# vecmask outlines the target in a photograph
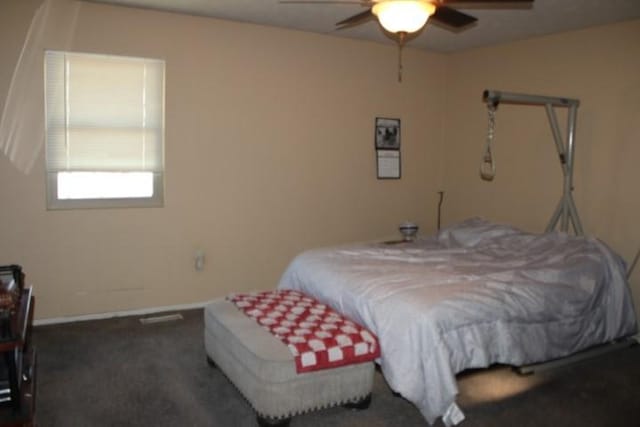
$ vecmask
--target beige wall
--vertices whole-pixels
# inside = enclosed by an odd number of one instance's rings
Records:
[[[640,20],[444,56],[407,49],[405,53],[405,81],[395,82],[396,50],[391,46],[189,16],[82,3],[73,50],[164,58],[167,62],[166,157],[166,206],[160,209],[46,211],[43,157],[30,175],[23,175],[0,156],[0,198],[4,201],[0,222],[0,261],[22,263],[37,292],[39,319],[200,302],[236,290],[273,287],[291,257],[305,248],[390,236],[403,219],[417,220],[425,232],[434,231],[438,190],[445,189],[444,219],[446,224],[475,215],[535,230],[543,230],[560,196],[561,174],[543,109],[503,105],[499,108],[495,146],[497,178],[489,184],[477,176],[487,128],[486,110],[480,96],[485,88],[580,98],[574,195],[586,230],[606,241],[630,262],[640,244],[638,183],[640,174],[640,50]],[[32,13],[40,0],[2,0],[0,14],[0,107],[4,102],[14,64]],[[373,142],[373,122],[376,115],[402,118],[403,179],[396,181],[376,181]],[[207,252],[205,271],[194,272],[192,258],[198,248]],[[631,279],[637,301],[640,296],[640,268]]]
[[[561,195],[561,173],[544,108],[503,105],[499,107],[494,151],[497,162],[497,176],[492,183],[479,179],[479,168],[487,130],[487,113],[481,97],[484,89],[490,89],[576,98],[581,100],[578,116],[575,165],[575,199],[586,233],[602,238],[630,263],[640,245],[640,167],[640,20],[623,23],[545,37],[452,55],[447,58],[447,103],[445,137],[446,161],[444,180],[447,199],[443,214],[449,223],[474,215],[514,224],[537,232],[544,229]],[[631,278],[637,309],[640,305],[640,265]],[[560,114],[563,132],[567,114]]]
[[[305,248],[394,235],[398,223],[408,218],[418,222],[427,233],[435,229],[437,196],[441,179],[445,89],[445,56],[406,49],[404,83],[396,83],[396,49],[392,46],[223,21],[87,3],[82,3],[73,50],[166,58],[166,205],[160,209],[135,209],[46,211],[43,157],[26,177],[15,169],[4,157],[0,157],[0,200],[4,200],[0,222],[0,261],[22,263],[38,297],[36,316],[40,319],[200,302],[237,290],[274,287],[291,257]],[[1,0],[0,13],[0,107],[4,102],[11,73],[37,0]],[[375,116],[397,117],[402,120],[403,179],[395,181],[376,181],[373,129]],[[194,272],[193,257],[197,248],[206,251],[205,271]]]

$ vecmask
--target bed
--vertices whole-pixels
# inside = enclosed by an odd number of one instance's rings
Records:
[[[602,242],[594,238],[572,236],[559,232],[531,234],[512,227],[474,218],[441,230],[437,235],[402,244],[370,243],[306,251],[294,258],[279,282],[278,288],[299,290],[327,304],[373,331],[379,338],[382,354],[378,362],[390,387],[415,404],[431,425],[441,416],[445,425],[455,425],[465,417],[455,402],[457,391],[455,375],[465,369],[486,367],[497,363],[517,366],[560,358],[587,348],[637,333],[634,309],[626,279],[624,262]]]

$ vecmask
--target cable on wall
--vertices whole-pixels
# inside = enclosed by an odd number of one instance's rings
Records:
[[[437,210],[437,230],[439,231],[441,227],[441,209],[443,201],[444,193],[444,191],[438,191],[439,196],[439,200]]]

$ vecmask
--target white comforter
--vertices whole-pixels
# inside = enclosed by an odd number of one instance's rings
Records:
[[[633,306],[625,278],[624,262],[605,245],[596,239],[569,236],[562,233],[528,234],[511,227],[492,224],[479,219],[473,219],[441,231],[438,236],[400,245],[374,244],[315,250],[302,253],[293,260],[280,281],[279,288],[300,290],[329,305],[373,331],[379,337],[382,353],[380,362],[384,375],[391,387],[416,405],[430,424],[440,416],[448,426],[464,418],[455,402],[457,391],[455,374],[469,368],[486,367],[494,363],[521,365],[564,356],[585,348],[637,332]]]

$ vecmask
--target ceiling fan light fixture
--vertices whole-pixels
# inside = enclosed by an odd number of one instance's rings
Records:
[[[373,15],[376,15],[383,28],[392,33],[412,33],[418,31],[423,28],[430,16],[435,13],[436,6],[429,1],[419,0],[384,0],[375,3],[372,8]]]

